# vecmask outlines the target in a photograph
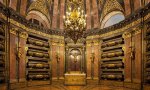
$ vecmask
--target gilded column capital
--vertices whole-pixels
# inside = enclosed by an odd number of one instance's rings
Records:
[[[135,28],[134,30],[134,34],[137,35],[137,34],[141,33],[141,29],[139,28]]]
[[[131,37],[131,33],[130,32],[126,32],[124,33],[123,33],[122,37],[125,39]]]
[[[97,39],[93,41],[95,46],[99,45],[99,40]]]
[[[10,31],[11,34],[16,35],[16,33],[18,30],[18,28],[11,28]]]
[[[27,32],[19,32],[19,37],[26,39],[27,39],[28,35]],[[17,28],[11,28],[10,31],[11,34],[16,35],[18,34],[16,33],[20,30]]]
[[[22,32],[18,35],[22,38],[27,39],[28,37],[28,36],[27,32]]]

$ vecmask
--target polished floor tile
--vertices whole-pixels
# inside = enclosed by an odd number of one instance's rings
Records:
[[[133,90],[131,89],[120,87],[115,87],[109,86],[99,85],[97,81],[88,81],[87,85],[83,86],[65,86],[63,81],[62,80],[56,81],[58,80],[54,81],[53,82],[51,85],[41,85],[35,86],[31,85],[27,87],[28,86],[22,87],[18,87],[21,86],[21,85],[18,86],[18,84],[16,88],[16,85],[14,89],[12,86],[13,89],[11,90]]]

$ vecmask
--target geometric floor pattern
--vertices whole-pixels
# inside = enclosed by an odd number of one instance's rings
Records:
[[[19,87],[19,86],[16,88],[11,89],[14,90],[133,90],[131,89],[120,87],[115,87],[109,86],[99,85],[97,81],[93,82],[88,82],[87,85],[83,86],[65,86],[62,80],[57,80],[59,81],[55,80],[51,85],[41,85],[37,86],[23,87]]]

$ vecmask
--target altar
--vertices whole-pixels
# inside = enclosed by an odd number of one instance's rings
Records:
[[[77,72],[69,72],[71,73],[66,73],[65,76],[65,85],[86,85],[86,74],[85,73]]]
[[[85,69],[86,71],[85,62],[85,51],[84,53],[85,47],[84,48],[82,44],[78,45],[78,48],[76,45],[78,44],[68,44],[68,45],[65,50],[67,50],[66,53],[66,63],[65,61],[66,66],[66,70],[64,76],[64,85],[86,85],[86,76]]]

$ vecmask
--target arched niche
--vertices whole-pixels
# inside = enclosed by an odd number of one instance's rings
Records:
[[[125,18],[124,14],[120,11],[115,11],[111,12],[104,17],[101,23],[101,29],[111,26],[118,23],[123,20],[125,19]]]
[[[33,10],[29,12],[28,13],[26,17],[27,20],[34,19],[38,20],[44,27],[49,29],[50,27],[50,22],[46,16],[40,12],[38,11],[33,11]]]
[[[71,49],[69,53],[69,67],[70,71],[81,71],[81,67],[82,57],[81,51],[78,49]]]

